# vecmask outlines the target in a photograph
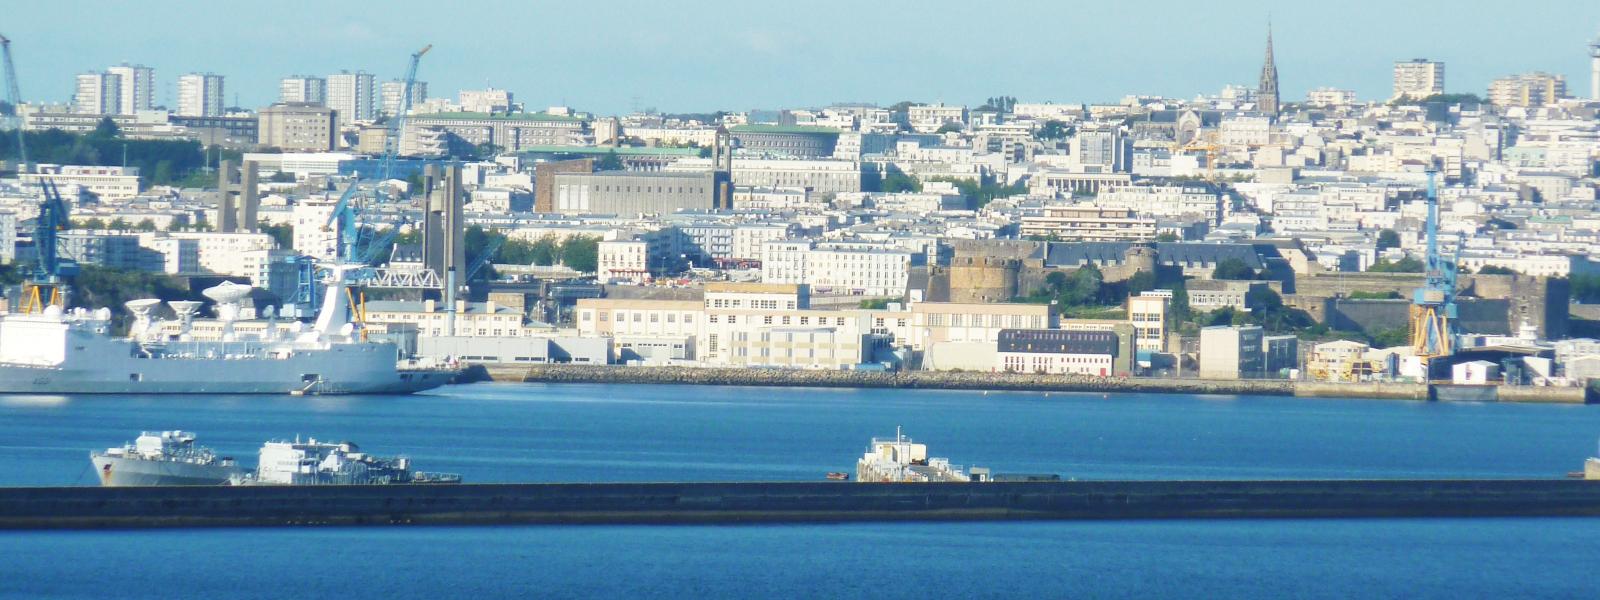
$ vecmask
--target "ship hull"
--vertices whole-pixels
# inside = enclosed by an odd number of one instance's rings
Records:
[[[449,371],[386,371],[352,373],[320,368],[315,372],[308,372],[296,365],[271,364],[278,361],[236,361],[232,364],[212,364],[208,361],[192,361],[193,364],[165,364],[130,373],[80,369],[0,365],[0,394],[329,394],[406,394],[436,388],[449,383],[455,374]],[[307,374],[315,374],[316,378],[306,379]],[[158,361],[165,363],[187,362],[183,361]]]
[[[183,486],[226,485],[232,476],[244,474],[244,470],[236,466],[132,459],[114,456],[94,455],[91,460],[103,486],[110,487],[137,486]]]

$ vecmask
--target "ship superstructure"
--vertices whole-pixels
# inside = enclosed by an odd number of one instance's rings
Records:
[[[142,432],[133,443],[99,452],[91,453],[91,460],[102,486],[197,485],[223,485],[246,472],[229,457],[219,457],[211,449],[196,445],[194,433],[182,431]]]
[[[460,475],[412,471],[409,458],[402,457],[377,457],[364,452],[354,443],[344,442],[328,443],[312,439],[305,441],[269,441],[260,450],[258,467],[254,473],[235,478],[233,484],[246,485],[369,485],[427,483],[460,483]]]
[[[857,482],[877,482],[906,483],[937,482],[980,482],[989,480],[989,469],[980,467],[965,469],[958,465],[952,465],[947,458],[928,458],[926,446],[906,438],[898,428],[894,438],[872,438],[870,447],[857,464]]]
[[[166,302],[178,324],[174,335],[155,316],[163,303],[154,299],[133,300],[126,304],[134,320],[127,337],[112,337],[110,310],[65,309],[54,304],[37,313],[12,313],[0,319],[0,393],[164,393],[282,394],[405,393],[433,388],[448,382],[455,371],[401,359],[395,343],[364,340],[356,323],[351,322],[345,270],[331,267],[321,308],[314,323],[287,322],[249,334],[234,331],[242,300],[252,288],[230,282],[203,291],[214,302],[223,330],[219,339],[199,339],[189,330],[201,303],[189,301]]]

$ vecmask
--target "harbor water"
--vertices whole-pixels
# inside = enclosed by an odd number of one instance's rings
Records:
[[[264,439],[303,437],[353,440],[372,453],[408,455],[419,469],[460,473],[470,482],[556,481],[819,480],[829,471],[850,471],[871,437],[893,435],[896,426],[956,464],[988,466],[998,473],[1051,473],[1090,479],[1560,477],[1593,453],[1600,433],[1600,407],[1232,397],[606,385],[473,384],[412,396],[279,397],[0,396],[0,485],[93,485],[87,453],[131,440],[140,430],[183,429],[197,432],[201,443],[251,466]],[[1319,597],[1595,597],[1600,589],[1587,574],[1600,555],[1600,519],[1356,520],[929,523],[729,526],[564,526],[0,532],[0,597],[155,597],[180,589],[207,597],[619,597],[947,597],[1083,596]]]

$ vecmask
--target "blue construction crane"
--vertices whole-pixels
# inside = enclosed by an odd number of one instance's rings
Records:
[[[6,99],[16,112],[19,120],[14,130],[16,134],[19,158],[17,171],[21,173],[29,171],[29,163],[25,143],[25,137],[20,115],[21,95],[15,68],[9,39],[0,34],[0,53],[3,57],[5,71]]]
[[[411,108],[413,91],[421,58],[431,49],[431,43],[412,54],[403,84],[402,92],[395,114],[391,115],[386,125],[384,153],[380,161],[378,181],[385,181],[393,176],[393,166],[398,151],[402,126]]]
[[[464,285],[472,280],[472,278],[490,262],[496,253],[506,240],[504,237],[495,236],[490,238],[485,245],[483,249],[476,258],[467,268],[460,284]]]
[[[1455,259],[1446,260],[1438,247],[1439,211],[1436,184],[1437,170],[1430,168],[1427,172],[1427,214],[1425,226],[1426,246],[1424,285],[1415,290],[1411,310],[1411,341],[1416,356],[1422,360],[1425,366],[1430,365],[1433,358],[1452,355],[1455,349],[1456,295],[1456,287],[1458,267]],[[1461,247],[1457,245],[1457,257]]]
[[[69,210],[52,180],[41,178],[40,183],[43,197],[40,203],[34,236],[37,259],[30,277],[23,285],[23,299],[20,312],[25,313],[41,312],[48,306],[65,306],[68,289],[67,281],[77,274],[78,268],[76,261],[60,257],[57,233],[65,228],[68,222]]]

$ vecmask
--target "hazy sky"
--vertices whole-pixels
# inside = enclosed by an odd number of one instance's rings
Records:
[[[1102,102],[1133,93],[1189,97],[1235,83],[1254,85],[1260,69],[1269,10],[1273,21],[1282,95],[1295,100],[1319,85],[1353,89],[1363,98],[1388,97],[1393,61],[1421,56],[1447,62],[1447,91],[1483,94],[1490,78],[1537,69],[1567,75],[1570,93],[1588,94],[1587,44],[1600,30],[1600,0],[1531,0],[1513,3],[1472,0],[1342,0],[1334,2],[1272,2],[1267,0],[1003,1],[675,1],[603,2],[369,0],[362,2],[275,0],[255,2],[0,0],[0,32],[13,40],[24,100],[67,101],[75,74],[126,61],[156,67],[158,104],[175,105],[175,79],[184,72],[209,71],[225,75],[228,101],[255,108],[275,101],[280,76],[364,69],[384,80],[401,77],[410,52],[432,43],[420,73],[432,96],[453,96],[457,89],[489,85],[510,90],[531,109],[555,104],[608,114],[653,107],[664,111],[737,110],[863,101],[886,105],[903,99],[974,104],[1003,93],[1025,101]]]

